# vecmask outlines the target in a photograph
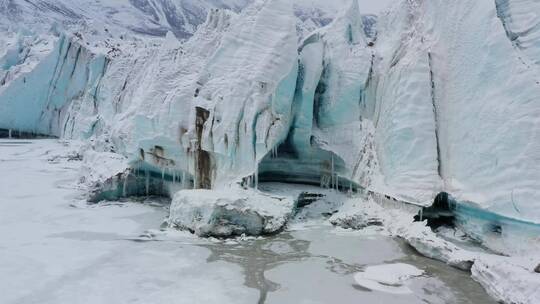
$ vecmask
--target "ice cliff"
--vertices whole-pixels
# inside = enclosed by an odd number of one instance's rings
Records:
[[[115,169],[111,176],[141,172],[183,184],[184,188],[222,189],[233,183],[256,184],[258,180],[299,182],[343,189],[362,189],[419,204],[431,203],[438,193],[447,192],[461,205],[532,225],[540,224],[540,118],[540,58],[539,8],[536,1],[521,0],[399,1],[376,21],[362,16],[356,1],[328,26],[314,31],[298,43],[298,25],[291,1],[283,0],[256,1],[238,14],[227,10],[211,9],[207,18],[190,39],[181,43],[172,33],[159,41],[120,37],[89,44],[85,34],[35,34],[24,32],[5,34],[0,45],[0,128],[85,139],[95,151],[120,154],[125,161],[125,170]]]

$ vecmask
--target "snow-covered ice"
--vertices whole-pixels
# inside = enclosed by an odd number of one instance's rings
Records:
[[[172,200],[168,225],[176,228],[189,230],[200,236],[228,237],[233,236],[248,235],[255,236],[276,233],[282,230],[293,213],[295,206],[293,198],[268,195],[251,189],[240,189],[212,190],[185,190],[177,192]]]
[[[239,13],[211,8],[225,6],[204,1],[201,12],[209,10],[206,20],[190,32],[191,38],[181,42],[172,36],[176,26],[161,19],[155,24],[165,38],[154,40],[149,38],[99,35],[90,39],[94,24],[90,22],[71,34],[57,28],[52,32],[37,31],[17,34],[8,26],[0,47],[4,85],[0,87],[0,127],[94,141],[97,152],[115,152],[126,158],[129,166],[186,173],[196,181],[196,188],[212,188],[255,174],[262,167],[270,177],[292,166],[303,181],[339,184],[353,183],[373,191],[420,204],[432,201],[439,192],[446,191],[458,200],[507,217],[538,223],[538,137],[538,108],[535,101],[540,91],[538,63],[535,59],[538,49],[538,26],[533,13],[538,6],[532,1],[461,1],[458,6],[442,1],[397,1],[377,19],[377,35],[375,40],[356,0],[327,26],[308,35],[298,45],[297,18],[292,2],[284,0],[245,2],[234,2],[229,7],[246,7]],[[106,8],[123,29],[132,29],[133,16],[144,16],[144,26],[153,13],[140,9],[139,2],[125,2],[118,0]],[[28,5],[16,1],[13,12],[25,17],[22,22],[56,20],[57,12],[45,19],[28,13]],[[76,13],[81,8],[61,0],[57,11],[67,15],[81,15],[88,19],[102,20],[98,16]],[[185,13],[185,9],[158,3],[151,10],[158,16],[168,16],[168,12]],[[4,4],[2,13],[8,13],[12,7]],[[283,153],[272,162],[270,155]],[[122,32],[116,26],[109,31]],[[186,22],[175,24],[183,28]]]
[[[376,231],[369,233],[335,228],[314,218],[308,219],[313,223],[271,237],[257,238],[243,237],[231,240],[201,239],[186,232],[160,228],[168,213],[166,200],[150,198],[88,204],[85,200],[85,185],[79,183],[78,176],[83,163],[77,155],[81,144],[50,140],[0,140],[0,171],[10,173],[1,175],[0,228],[3,239],[0,249],[0,283],[3,287],[0,299],[1,303],[120,303],[133,302],[156,303],[257,303],[297,303],[299,298],[317,304],[337,299],[342,303],[379,300],[394,303],[494,303],[465,273],[417,255],[398,241]],[[406,263],[422,270],[424,275],[411,281],[409,286],[413,293],[399,296],[360,288],[355,282],[354,275],[367,267],[386,264]],[[281,190],[293,194],[318,189],[284,185]],[[348,197],[330,190],[322,190],[329,201]],[[269,186],[274,197],[280,188],[277,183]],[[320,206],[314,206],[314,210],[322,210]]]
[[[26,141],[0,140],[0,190],[0,233],[2,237],[0,248],[0,284],[2,288],[0,303],[125,303],[132,302],[155,303],[193,303],[194,299],[199,303],[256,303],[257,293],[244,287],[241,267],[223,262],[206,263],[211,251],[198,246],[199,241],[188,235],[182,237],[185,246],[175,242],[140,242],[135,240],[148,229],[158,229],[168,212],[164,207],[155,207],[145,203],[116,203],[89,205],[84,200],[84,192],[78,189],[78,172],[82,161],[67,159],[75,148],[54,140]]]
[[[354,198],[345,201],[344,206],[329,219],[333,224],[347,228],[366,227],[366,219],[376,219],[381,222],[382,226],[375,227],[383,233],[401,238],[419,253],[426,257],[444,262],[452,266],[472,273],[472,278],[481,284],[496,299],[505,303],[537,303],[540,299],[538,292],[538,274],[534,270],[540,257],[537,252],[529,252],[523,256],[506,256],[495,254],[471,239],[468,240],[469,244],[461,244],[446,237],[444,233],[438,234],[427,226],[427,221],[413,223],[412,214],[407,210],[383,208],[371,198]],[[405,287],[394,290],[398,293],[408,291]],[[372,282],[365,282],[375,286],[379,286]],[[391,292],[391,287],[386,291]]]
[[[396,264],[389,264],[373,266],[370,266],[361,272],[357,273],[354,277],[357,284],[369,289],[390,293],[402,294],[413,293],[406,285],[406,282],[411,278],[420,276],[425,272],[411,265],[400,263]]]
[[[16,250],[6,260],[5,267],[42,270],[60,276],[80,263],[58,264],[63,255],[35,257],[22,249],[52,235],[71,234],[76,226],[104,250],[116,250],[116,243],[96,232],[131,240],[153,214],[136,221],[128,217],[145,211],[168,219],[168,224],[207,236],[255,235],[278,232],[288,225],[291,230],[331,224],[399,237],[424,255],[468,271],[498,300],[520,303],[537,299],[532,289],[540,244],[540,163],[539,159],[540,33],[538,0],[394,1],[390,9],[367,20],[356,0],[352,0],[332,22],[317,10],[305,11],[289,0],[213,0],[172,2],[168,0],[118,0],[106,2],[0,0],[0,130],[0,134],[47,135],[78,141],[62,147],[49,140],[1,144],[7,154],[1,179],[8,195],[1,197],[6,234],[29,261],[18,260]],[[414,215],[443,192],[451,197],[453,222],[465,239],[466,246],[420,222],[411,223]],[[145,205],[117,204],[87,206],[83,201],[116,200],[143,193],[172,197],[171,213]],[[235,189],[239,185],[256,188],[263,182],[295,182],[350,192],[347,198],[327,189],[321,200],[311,187],[281,187],[276,190]],[[99,252],[90,250],[79,256],[85,266]],[[14,171],[35,175],[17,183],[11,178]],[[65,171],[73,189],[52,177]],[[73,209],[63,207],[68,195],[77,195]],[[81,247],[69,246],[65,254],[90,247],[86,242]],[[70,244],[65,237],[51,238],[50,243]],[[167,233],[153,231],[148,238],[167,238]],[[306,206],[295,208],[293,200],[302,196]],[[46,241],[35,251],[49,252]],[[46,257],[51,259],[52,270],[47,268]],[[123,219],[120,205],[128,212]],[[513,273],[513,280],[500,281]],[[52,167],[42,167],[47,158]],[[35,205],[37,195],[44,203]]]

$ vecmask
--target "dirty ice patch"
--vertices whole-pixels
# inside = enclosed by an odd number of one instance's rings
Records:
[[[411,279],[423,275],[423,271],[411,265],[400,263],[390,264],[371,266],[368,267],[362,272],[355,274],[354,278],[357,284],[365,288],[376,291],[395,294],[409,294],[414,292],[405,284]]]

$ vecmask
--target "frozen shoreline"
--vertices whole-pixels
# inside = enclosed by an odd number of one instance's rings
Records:
[[[377,219],[383,223],[388,234],[402,238],[421,254],[427,257],[444,262],[454,267],[467,271],[471,271],[472,278],[481,284],[492,297],[505,303],[511,303],[534,304],[540,302],[540,291],[537,286],[540,281],[540,275],[534,271],[540,260],[540,255],[510,256],[503,256],[489,253],[480,248],[473,250],[466,249],[448,240],[433,232],[426,224],[428,222],[412,222],[412,214],[404,210],[383,208],[371,200],[360,202],[356,200],[349,200],[340,211],[331,218],[332,222],[338,225],[353,226],[355,222],[364,222],[368,219]]]
[[[4,176],[1,184],[12,191],[1,199],[2,218],[0,229],[8,237],[0,267],[10,280],[1,282],[9,292],[2,295],[2,303],[30,303],[37,299],[44,303],[62,303],[66,298],[76,299],[78,303],[121,303],[131,298],[154,303],[169,301],[188,303],[195,297],[201,303],[256,303],[261,295],[247,277],[242,279],[249,271],[247,261],[268,258],[270,268],[260,270],[273,282],[279,282],[280,288],[269,287],[266,303],[284,303],[300,296],[311,280],[317,278],[325,280],[327,286],[312,294],[312,300],[339,298],[344,303],[353,303],[371,296],[387,299],[389,304],[398,301],[385,292],[367,292],[353,289],[354,275],[365,265],[379,265],[396,260],[424,268],[425,263],[415,264],[416,254],[406,252],[378,225],[358,231],[333,228],[320,215],[341,206],[333,203],[344,194],[326,191],[327,199],[300,210],[295,221],[291,221],[287,231],[274,237],[236,239],[225,241],[198,238],[186,232],[158,228],[168,214],[167,206],[148,199],[135,204],[114,202],[90,205],[84,201],[84,190],[78,182],[81,161],[75,157],[77,145],[70,146],[56,140],[43,140],[24,143],[13,141],[0,148],[0,166],[8,172],[18,172],[10,177]],[[438,276],[450,271],[455,276],[468,277],[463,273],[436,262],[428,262],[433,265],[424,269],[430,275],[411,280],[413,293],[398,300],[404,303],[420,303],[420,299],[428,299],[433,303],[462,303],[458,299],[477,298],[472,303],[492,303],[476,287],[474,296],[465,291],[466,286],[452,286],[447,278],[442,280]],[[306,188],[283,185],[265,185],[266,192],[285,191],[293,195]],[[290,248],[301,244],[309,245],[299,252],[301,259],[290,258]],[[380,248],[374,256],[362,248]],[[298,279],[290,278],[291,271],[299,275]],[[436,292],[431,295],[424,293],[423,288]],[[33,184],[31,192],[23,181]],[[238,257],[232,261],[228,258],[234,253]]]

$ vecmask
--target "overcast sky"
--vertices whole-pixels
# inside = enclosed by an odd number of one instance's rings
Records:
[[[377,13],[388,6],[388,4],[393,0],[358,0],[361,12],[365,14]],[[330,10],[338,10],[348,4],[352,0],[295,0],[301,3],[308,4],[315,4],[319,7]]]

